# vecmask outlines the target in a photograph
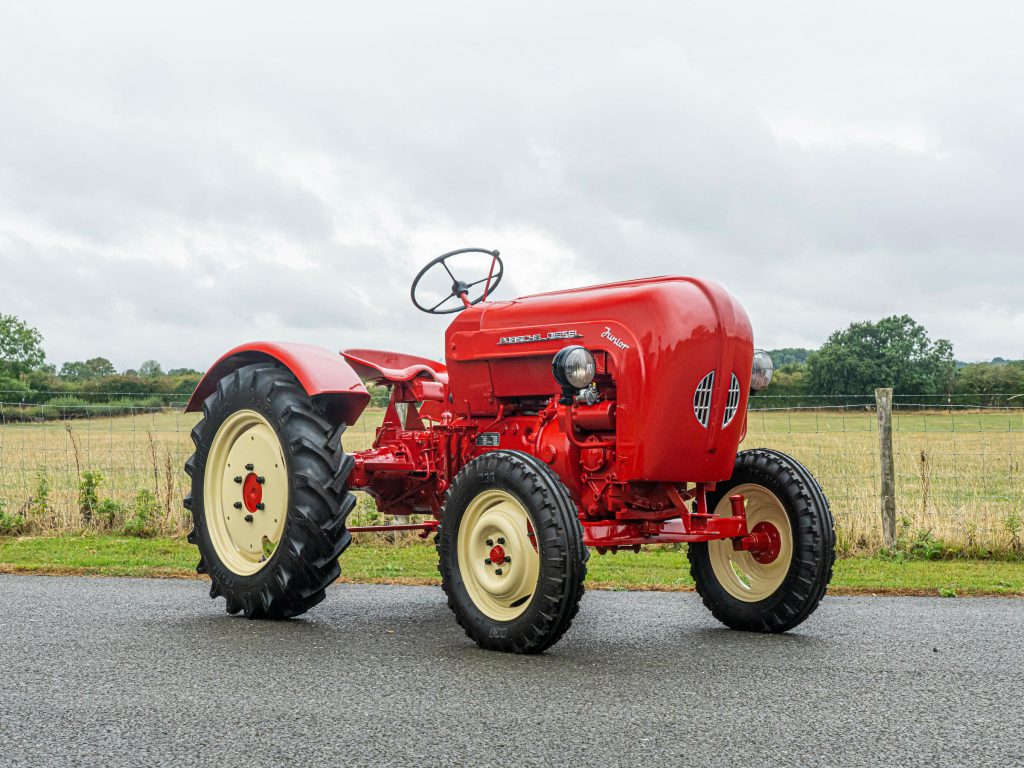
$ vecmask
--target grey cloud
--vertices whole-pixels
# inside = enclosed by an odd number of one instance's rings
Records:
[[[1015,210],[1024,182],[1024,144],[1019,134],[1024,56],[1015,39],[1022,15],[1014,4],[974,9],[932,3],[866,4],[829,10],[815,3],[767,9],[763,4],[671,6],[660,4],[523,4],[489,8],[470,3],[349,5],[184,4],[158,9],[127,3],[10,6],[0,13],[0,311],[15,311],[44,331],[51,360],[106,354],[123,368],[153,356],[168,365],[205,365],[226,347],[251,337],[291,338],[332,346],[392,346],[436,356],[445,321],[420,315],[408,304],[408,286],[418,266],[443,250],[469,244],[502,248],[508,273],[503,295],[665,272],[706,275],[727,285],[747,305],[762,345],[819,344],[830,331],[853,320],[909,311],[938,335],[952,338],[961,358],[1021,355],[1024,221]]]

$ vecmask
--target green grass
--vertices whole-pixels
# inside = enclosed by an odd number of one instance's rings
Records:
[[[0,572],[7,572],[125,576],[195,577],[196,549],[182,539],[138,539],[112,536],[0,538]],[[867,557],[852,557],[837,561],[832,586],[833,593],[896,593],[946,595],[1005,595],[1024,596],[1024,562],[990,560],[946,560],[932,561]],[[692,588],[684,552],[664,547],[638,553],[592,556],[589,562],[588,585],[593,588],[614,589],[676,590]],[[436,556],[432,546],[416,543],[403,546],[386,546],[371,540],[354,544],[341,559],[344,580],[363,582],[437,583]]]

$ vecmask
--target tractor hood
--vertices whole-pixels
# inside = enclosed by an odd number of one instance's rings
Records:
[[[446,353],[455,413],[478,416],[495,413],[505,403],[559,394],[559,387],[551,374],[551,361],[556,351],[570,344],[582,344],[596,355],[599,371],[613,377],[617,412],[616,439],[620,478],[635,480],[675,480],[681,463],[687,465],[690,480],[712,482],[730,477],[734,454],[743,435],[754,345],[749,320],[739,303],[718,284],[689,277],[658,277],[535,295],[473,307],[459,314],[446,333]]]

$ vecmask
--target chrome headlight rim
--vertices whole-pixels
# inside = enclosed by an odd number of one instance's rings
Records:
[[[756,391],[763,391],[769,386],[772,380],[774,371],[774,365],[770,356],[764,350],[756,349],[753,356],[753,362],[751,376],[751,390]]]
[[[596,360],[593,354],[582,345],[570,345],[559,350],[552,360],[552,373],[557,383],[565,390],[573,390],[577,391],[585,389],[592,384],[596,375]]]

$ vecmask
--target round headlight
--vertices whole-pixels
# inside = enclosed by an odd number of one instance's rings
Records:
[[[772,379],[774,368],[773,363],[769,355],[764,350],[755,350],[751,378],[751,389],[757,391],[766,389],[769,385]]]
[[[584,347],[577,345],[562,348],[554,357],[552,363],[552,370],[555,379],[563,388],[581,390],[589,386],[593,381],[596,374],[596,363],[593,355]]]

